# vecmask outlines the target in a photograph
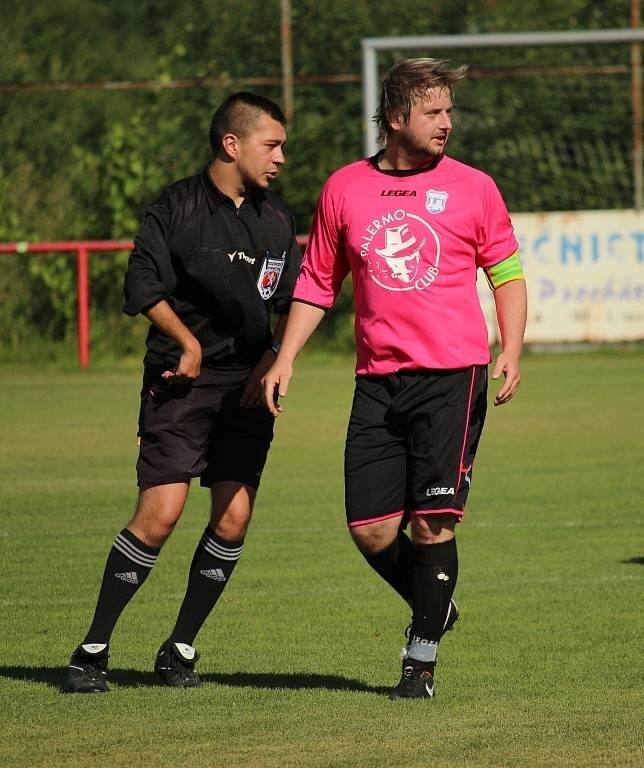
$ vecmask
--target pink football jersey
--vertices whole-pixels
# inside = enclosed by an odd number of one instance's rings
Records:
[[[493,180],[483,172],[445,156],[432,168],[422,171],[381,171],[367,158],[344,167],[333,173],[324,186],[319,200],[294,298],[325,308],[331,307],[348,272],[352,274],[356,316],[357,374],[387,374],[402,369],[454,369],[490,362],[487,331],[476,288],[477,267],[489,267],[511,256],[518,248],[507,208]]]

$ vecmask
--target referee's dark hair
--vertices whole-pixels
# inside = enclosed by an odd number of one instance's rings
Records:
[[[232,94],[226,98],[214,113],[211,123],[209,133],[210,143],[214,156],[220,151],[223,136],[228,133],[232,133],[241,138],[246,137],[251,131],[254,124],[261,113],[265,113],[285,127],[287,121],[282,111],[276,103],[262,96],[248,92],[242,91]]]

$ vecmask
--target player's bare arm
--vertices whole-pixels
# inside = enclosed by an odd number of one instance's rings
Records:
[[[521,378],[519,364],[526,324],[527,308],[527,296],[525,280],[513,280],[497,288],[494,293],[497,318],[500,330],[502,351],[497,358],[493,371],[492,378],[496,380],[503,374],[505,379],[503,385],[496,395],[494,402],[495,406],[507,403],[514,395],[520,383]]]
[[[174,370],[163,371],[162,378],[170,381],[179,383],[196,379],[200,372],[202,356],[201,346],[196,338],[178,317],[167,301],[163,300],[144,313],[146,317],[162,331],[178,343],[182,349],[182,353],[178,363]]]
[[[287,323],[288,315],[281,315],[276,324],[272,340],[273,346],[266,351],[251,373],[241,398],[240,405],[243,408],[253,408],[261,406],[264,401],[263,396],[262,381],[265,375],[276,360],[276,352],[273,350],[281,345]]]
[[[296,357],[320,323],[325,313],[324,309],[301,302],[295,301],[291,306],[280,350],[276,360],[262,380],[263,394],[266,406],[273,416],[278,416],[282,409],[277,400],[278,396],[282,398],[286,396],[293,371],[293,364]]]

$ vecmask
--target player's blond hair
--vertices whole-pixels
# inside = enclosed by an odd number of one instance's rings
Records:
[[[467,65],[453,67],[449,61],[430,58],[414,58],[397,62],[386,75],[382,85],[380,103],[374,119],[379,131],[379,141],[385,141],[391,131],[390,121],[396,117],[401,117],[404,123],[408,122],[413,104],[431,88],[442,87],[447,88],[453,97],[454,84],[465,77]]]

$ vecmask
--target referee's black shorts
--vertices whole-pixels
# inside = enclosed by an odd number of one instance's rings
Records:
[[[160,377],[167,366],[146,364],[144,372],[138,432],[140,445],[137,466],[138,485],[142,487],[189,481],[194,477],[200,477],[202,486],[209,487],[217,481],[235,481],[258,489],[273,434],[274,419],[265,407],[244,409],[238,405],[249,374],[248,369],[237,370],[202,368],[198,378],[190,383],[169,384]]]
[[[474,366],[466,369],[447,371],[402,371],[384,376],[357,376],[345,452],[345,500],[348,526],[352,527],[401,516],[450,513],[461,519],[471,482],[473,462],[485,419],[487,388],[487,366]]]

